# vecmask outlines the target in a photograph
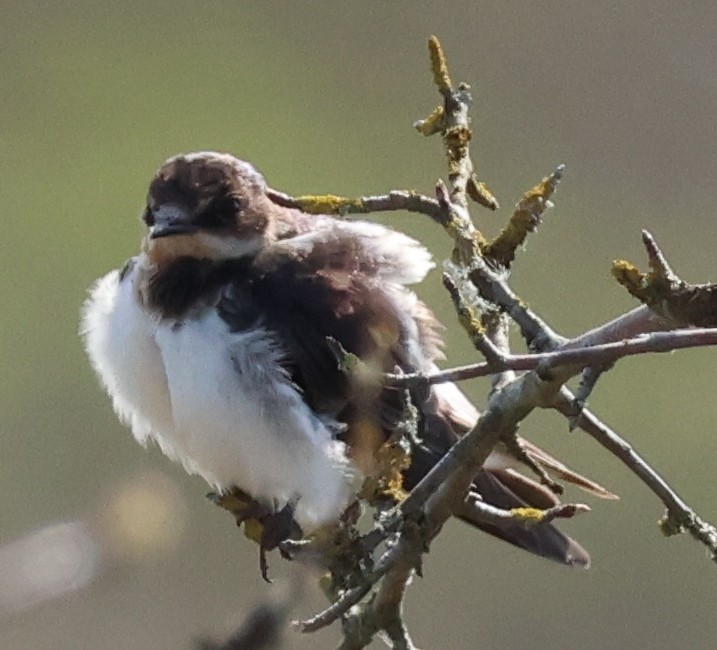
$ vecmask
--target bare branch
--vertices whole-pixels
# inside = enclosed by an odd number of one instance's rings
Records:
[[[396,516],[402,521],[401,533],[396,544],[388,550],[360,585],[343,593],[336,602],[316,616],[297,625],[303,632],[310,632],[323,628],[347,613],[350,608],[364,598],[379,579],[400,563],[417,561],[429,542],[440,530],[443,524],[459,507],[468,491],[476,472],[482,465],[501,437],[512,434],[520,421],[536,407],[554,401],[564,378],[544,382],[534,373],[527,373],[493,395],[473,430],[460,439],[418,484],[397,508]],[[405,527],[418,516],[422,519],[421,531],[417,545],[415,535],[407,532],[414,530],[413,526]]]
[[[676,283],[680,280],[669,265],[663,253],[652,235],[646,230],[642,230],[642,239],[648,255],[649,266],[656,276],[660,277],[669,283]]]
[[[305,633],[313,632],[326,627],[342,617],[355,605],[359,602],[370,592],[372,588],[382,577],[406,558],[415,555],[408,546],[407,541],[408,537],[401,536],[398,542],[383,555],[372,570],[366,572],[360,585],[344,591],[335,602],[318,614],[306,620],[293,622],[296,628]]]
[[[567,417],[577,419],[576,425],[587,433],[619,459],[660,499],[667,509],[666,518],[662,520],[661,527],[664,533],[669,535],[687,531],[696,539],[706,546],[712,559],[717,562],[717,527],[701,519],[694,511],[676,492],[637,452],[630,444],[587,409],[576,411],[574,403],[574,395],[564,386],[553,407]]]
[[[471,265],[468,277],[478,290],[482,298],[492,303],[506,313],[519,327],[522,335],[531,349],[541,350],[550,349],[566,342],[564,338],[558,335],[544,320],[528,307],[526,302],[519,298],[500,274],[492,269],[485,260],[475,259]]]
[[[492,375],[498,372],[538,370],[542,372],[562,366],[579,366],[584,367],[614,361],[621,358],[640,354],[672,352],[679,349],[717,345],[717,328],[676,330],[647,334],[631,339],[579,348],[566,346],[552,352],[503,356],[493,360],[440,371],[430,374],[421,374],[385,375],[389,385],[406,386],[455,382]]]
[[[575,392],[575,403],[582,409],[587,402],[588,398],[592,393],[601,377],[608,371],[614,367],[614,362],[607,362],[607,363],[586,367],[583,371],[581,375],[580,381]],[[576,422],[570,421],[570,431],[574,430]]]

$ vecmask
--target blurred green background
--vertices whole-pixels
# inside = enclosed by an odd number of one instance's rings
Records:
[[[441,37],[455,79],[471,82],[476,99],[474,153],[480,172],[504,206],[496,215],[476,210],[482,228],[494,234],[522,193],[562,161],[568,170],[545,223],[519,259],[514,288],[566,336],[576,334],[632,307],[634,302],[609,279],[609,263],[618,256],[644,264],[639,229],[650,227],[679,273],[694,282],[714,279],[717,148],[717,10],[712,3],[558,1],[522,3],[491,1],[348,3],[217,2],[3,2],[0,26],[0,175],[2,294],[0,425],[0,561],[5,587],[0,594],[0,647],[4,649],[189,649],[197,636],[228,634],[255,603],[285,585],[291,568],[274,559],[275,588],[258,578],[256,550],[204,496],[207,488],[153,451],[143,451],[116,419],[85,358],[75,329],[86,286],[136,252],[146,183],[157,166],[173,153],[206,148],[230,151],[257,164],[274,187],[290,192],[380,193],[396,187],[428,191],[445,172],[439,140],[420,138],[410,126],[438,103],[427,64],[426,39],[433,32]],[[621,502],[593,502],[593,512],[564,525],[593,552],[591,571],[564,570],[452,523],[435,544],[407,602],[407,620],[419,646],[434,648],[712,648],[717,637],[717,569],[688,537],[663,539],[655,526],[662,507],[632,475],[581,433],[568,434],[565,422],[550,413],[527,420],[521,432],[623,495]],[[706,518],[717,520],[717,443],[715,439],[714,350],[624,360],[600,383],[590,405],[628,438]],[[27,550],[55,524],[80,521],[100,545],[95,579],[78,577],[75,592],[45,599],[21,595],[23,581],[73,567],[49,542],[34,555]],[[449,322],[450,362],[473,360],[435,274],[419,291]],[[392,214],[382,219],[424,240],[440,260],[449,250],[441,232],[420,215]],[[308,638],[288,633],[287,648],[334,647],[338,634],[333,630]],[[312,592],[296,613],[310,614],[324,602]],[[478,382],[465,387],[480,404],[486,387]]]

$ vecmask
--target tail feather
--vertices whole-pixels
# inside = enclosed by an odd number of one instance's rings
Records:
[[[432,387],[428,393],[422,395],[418,405],[422,416],[422,442],[414,451],[412,462],[404,476],[404,486],[409,490],[420,481],[458,439],[474,426],[479,414],[457,387],[451,383]],[[590,555],[579,543],[563,533],[553,523],[539,522],[528,527],[519,522],[507,520],[499,525],[488,520],[473,501],[467,500],[456,514],[462,520],[517,547],[568,566],[590,567]],[[477,496],[486,503],[505,510],[522,507],[546,509],[559,504],[557,496],[539,482],[520,473],[521,464],[505,452],[498,449],[492,453],[474,480],[473,488]],[[603,498],[618,498],[614,494],[595,482],[572,471],[559,461],[531,443],[524,441],[527,454],[548,471]]]
[[[579,543],[563,533],[552,524],[539,522],[527,528],[520,523],[507,521],[499,526],[486,521],[474,504],[467,500],[458,514],[462,520],[521,549],[568,566],[590,568],[590,555]],[[474,484],[483,501],[504,509],[510,509],[530,505],[505,486],[498,477],[487,471],[480,471]]]
[[[492,470],[491,474],[520,499],[524,502],[532,507],[546,509],[559,505],[559,499],[550,489],[534,480],[531,479],[511,468],[501,470]]]
[[[478,413],[455,384],[446,383],[434,387],[435,400],[437,415],[446,419],[453,431],[458,435],[462,435],[473,427],[478,418]],[[531,459],[555,477],[572,484],[600,498],[618,501],[620,497],[595,481],[576,472],[541,448],[527,440],[520,438],[521,444]],[[511,467],[515,470],[524,469],[519,462],[512,458],[505,452],[496,451],[486,463],[486,467],[490,469],[499,469]]]
[[[521,444],[532,460],[533,460],[554,476],[574,485],[594,495],[604,499],[614,500],[618,500],[619,496],[613,493],[598,483],[572,470],[564,464],[551,455],[527,440],[521,438]]]
[[[456,514],[461,519],[485,532],[536,555],[547,558],[565,565],[588,567],[590,562],[589,554],[579,543],[562,533],[551,523],[537,523],[527,528],[520,523],[507,521],[499,526],[486,521],[484,516],[467,501]],[[557,504],[559,499],[543,486],[529,478],[523,476],[512,470],[496,471],[481,470],[476,477],[473,487],[483,501],[496,507],[508,510],[519,507],[547,508]],[[411,490],[438,461],[443,454],[421,444],[414,452],[411,466],[405,471],[404,486]]]

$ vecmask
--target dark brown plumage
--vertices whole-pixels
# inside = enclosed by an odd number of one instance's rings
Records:
[[[171,319],[177,327],[205,310],[214,310],[235,334],[261,326],[271,332],[282,347],[282,364],[310,408],[319,417],[339,423],[334,434],[347,442],[350,456],[365,474],[373,471],[373,454],[391,433],[401,411],[401,394],[380,384],[380,374],[398,369],[404,372],[431,371],[440,353],[439,325],[428,308],[402,285],[421,279],[429,265],[425,252],[407,237],[361,222],[344,222],[326,215],[308,215],[271,202],[262,176],[250,165],[223,154],[206,153],[172,158],[156,174],[150,185],[144,220],[150,229],[142,247],[149,263],[140,270],[139,295],[159,319]],[[419,412],[422,440],[404,477],[408,488],[414,486],[478,417],[455,387],[434,387],[413,396]],[[487,468],[478,473],[473,489],[487,502],[505,509],[527,505],[544,508],[558,503],[557,497],[537,482],[514,471],[515,461],[495,452]],[[461,517],[479,528],[539,555],[567,564],[586,566],[590,558],[583,548],[549,524],[539,524],[529,530],[518,525],[497,529],[465,510]],[[373,372],[370,382],[350,380],[338,367],[327,340],[330,336],[346,350],[358,356]],[[602,497],[614,497],[607,490],[569,470],[531,444],[530,452],[540,464]]]

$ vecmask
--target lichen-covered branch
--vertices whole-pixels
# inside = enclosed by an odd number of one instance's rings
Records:
[[[428,216],[441,225],[445,225],[445,213],[435,199],[410,191],[392,191],[387,195],[368,196],[353,198],[343,197],[335,195],[307,195],[296,197],[274,190],[268,190],[267,194],[271,200],[282,206],[296,209],[312,214],[330,214],[344,216],[351,214],[365,214],[379,212],[402,210],[423,214]]]
[[[622,285],[636,298],[649,307],[657,314],[677,327],[683,326],[712,327],[717,326],[717,284],[692,284],[684,282],[672,271],[652,235],[646,231],[642,231],[643,242],[647,250],[650,268],[649,273],[642,273],[632,263],[625,261],[617,261],[613,263],[612,273],[618,282]]]
[[[383,473],[358,496],[374,508],[375,526],[361,536],[351,516],[344,519],[328,542],[317,535],[314,539],[280,544],[282,553],[328,566],[331,579],[326,592],[333,601],[325,610],[295,625],[303,632],[313,632],[340,620],[345,634],[340,648],[353,650],[366,647],[379,632],[385,635],[396,649],[414,649],[403,619],[403,596],[413,573],[420,572],[422,557],[449,517],[468,513],[493,526],[528,526],[589,511],[583,504],[562,504],[543,510],[528,507],[505,511],[485,503],[471,490],[475,476],[498,443],[529,467],[557,494],[562,489],[521,446],[515,431],[536,408],[555,408],[627,466],[663,503],[667,512],[660,525],[665,535],[686,531],[706,546],[717,562],[717,528],[700,518],[664,479],[624,440],[584,405],[604,371],[623,357],[717,344],[717,285],[689,285],[676,276],[651,234],[642,232],[650,269],[646,274],[627,262],[614,262],[613,274],[643,305],[571,340],[559,335],[510,288],[509,273],[528,234],[536,229],[564,172],[562,165],[523,196],[497,238],[489,242],[473,222],[470,211],[472,201],[495,210],[499,203],[476,174],[469,147],[474,136],[469,113],[473,99],[468,84],[453,85],[445,55],[437,37],[429,40],[431,71],[443,103],[414,125],[425,137],[440,133],[447,159],[448,184],[438,180],[433,198],[415,192],[393,191],[383,195],[349,198],[332,195],[290,196],[270,189],[269,197],[280,205],[310,213],[346,215],[403,209],[428,216],[444,229],[454,248],[444,271],[444,283],[451,296],[458,319],[483,361],[429,374],[386,375],[385,385],[415,390],[435,384],[488,376],[494,378],[486,406],[472,430],[459,439],[407,495],[400,485],[408,456],[386,457]],[[528,354],[513,354],[508,344],[508,327],[515,322],[528,347]],[[337,349],[337,360],[347,372],[352,371],[348,353]],[[564,385],[570,378],[584,376],[576,396]],[[400,446],[410,438],[410,426],[391,443]]]
[[[479,179],[475,173],[472,159],[469,153],[469,144],[473,136],[470,126],[469,110],[472,104],[471,87],[463,82],[455,90],[451,81],[446,58],[439,40],[433,35],[428,41],[429,51],[434,82],[443,98],[443,105],[434,109],[428,117],[414,123],[414,127],[425,136],[441,133],[448,160],[448,176],[452,187],[451,201],[463,207],[468,206],[468,198],[493,211],[499,207],[498,202],[485,183]]]
[[[523,244],[529,233],[535,231],[542,220],[543,213],[552,206],[550,199],[563,175],[565,167],[561,163],[552,174],[544,178],[538,185],[526,192],[515,208],[513,215],[497,237],[483,248],[483,254],[497,264],[506,268],[510,266],[515,258],[515,252]]]

